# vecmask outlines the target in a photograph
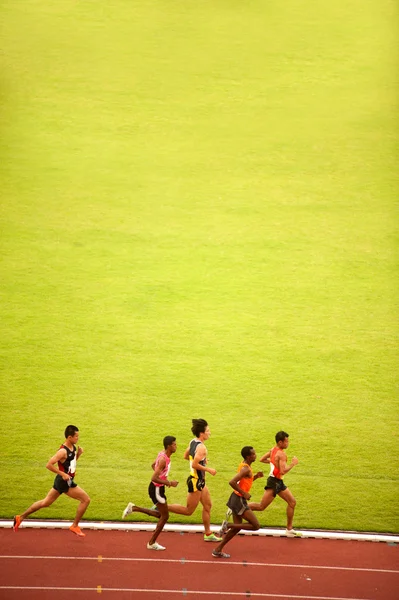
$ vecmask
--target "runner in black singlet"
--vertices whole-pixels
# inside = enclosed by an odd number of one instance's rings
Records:
[[[213,476],[216,474],[216,470],[207,466],[207,450],[204,442],[210,437],[211,433],[207,422],[203,419],[192,419],[192,432],[195,437],[190,443],[184,454],[184,458],[190,461],[190,474],[187,480],[188,490],[187,501],[187,505],[183,506],[178,504],[168,504],[169,512],[189,516],[194,512],[201,501],[203,507],[202,516],[205,531],[204,538],[205,541],[214,542],[220,542],[222,538],[218,537],[212,532],[210,527],[211,519],[210,514],[212,505],[209,490],[205,481],[205,474],[208,473]]]
[[[23,513],[14,517],[13,529],[16,532],[25,518],[31,514],[41,509],[50,506],[63,492],[69,497],[78,500],[79,502],[75,518],[72,525],[69,529],[79,537],[86,537],[79,527],[79,523],[90,502],[90,499],[86,492],[75,483],[74,479],[76,468],[76,462],[83,452],[82,447],[76,448],[76,444],[79,438],[79,431],[77,427],[73,425],[69,425],[65,430],[65,441],[55,455],[49,459],[46,468],[56,474],[53,486],[45,498],[34,503]]]

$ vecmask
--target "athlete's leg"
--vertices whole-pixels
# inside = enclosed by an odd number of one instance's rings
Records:
[[[242,519],[237,524],[235,520],[233,524],[229,523],[227,526],[228,530],[233,529],[238,531],[242,529],[245,530],[259,530],[260,526],[259,522],[256,516],[249,507],[241,516],[249,523],[242,524]]]
[[[211,513],[212,503],[209,489],[206,485],[201,492],[200,501],[203,507],[202,512],[202,520],[204,525],[205,535],[211,535]]]
[[[160,514],[160,511],[158,510],[159,506],[158,502],[157,505],[157,509],[153,508],[154,509],[149,509],[141,507],[134,505],[131,508],[131,512],[138,512],[154,517],[159,518]]]
[[[290,530],[293,528],[293,520],[296,503],[296,500],[291,492],[288,488],[278,494],[287,504],[287,529]]]
[[[65,493],[69,497],[78,500],[79,502],[74,521],[71,527],[78,527],[79,522],[86,510],[90,503],[90,498],[84,490],[78,486],[71,488]]]
[[[194,492],[189,492],[187,496],[187,505],[183,506],[178,504],[169,504],[168,507],[170,513],[180,514],[182,515],[189,516],[193,514],[197,507],[200,501],[201,497],[201,491],[196,491]]]
[[[233,518],[234,524],[229,524],[229,528],[227,532],[223,537],[222,540],[214,550],[215,555],[221,553],[224,546],[235,536],[239,533],[240,529],[245,527],[245,525],[242,525],[242,517],[233,513]]]
[[[270,488],[265,490],[262,498],[260,502],[259,503],[251,502],[248,503],[249,508],[253,511],[264,511],[273,501],[275,497],[274,495],[274,491]]]
[[[43,508],[50,506],[60,495],[58,491],[52,488],[44,499],[37,501],[30,506],[26,511],[19,516],[21,522],[28,516],[33,513]]]
[[[157,511],[151,511],[156,513],[160,517],[156,527],[152,536],[149,542],[150,545],[153,545],[156,541],[164,526],[168,520],[169,516],[168,506],[166,502],[165,503],[157,502]]]

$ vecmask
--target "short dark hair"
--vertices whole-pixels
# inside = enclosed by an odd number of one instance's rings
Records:
[[[77,427],[73,425],[68,425],[65,430],[64,434],[66,440],[69,436],[73,437],[75,434],[75,433],[79,431],[78,427]]]
[[[281,442],[279,441],[283,441],[290,436],[289,435],[289,434],[284,431],[280,431],[278,432],[277,432],[275,437],[276,443]]]
[[[175,440],[176,442],[176,437],[172,436],[165,436],[163,440],[164,449],[166,450],[168,446],[170,446]]]
[[[246,446],[242,448],[241,453],[242,456],[244,460],[250,456],[254,448],[251,446]]]
[[[206,420],[202,419],[192,419],[192,426],[191,430],[193,434],[197,437],[198,437],[200,433],[204,433],[208,424]]]

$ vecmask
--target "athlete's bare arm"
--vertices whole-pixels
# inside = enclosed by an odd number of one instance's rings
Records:
[[[193,469],[200,471],[204,471],[212,475],[216,475],[216,470],[214,469],[200,464],[200,461],[206,460],[207,454],[207,450],[204,444],[202,443],[197,446],[195,455],[193,461],[192,465]]]
[[[190,447],[189,447],[185,450],[184,454],[184,458],[185,460],[189,460],[190,452]]]
[[[241,469],[229,482],[229,484],[234,490],[238,492],[247,500],[251,499],[251,494],[242,490],[238,484],[238,482],[242,479],[246,477],[250,474],[250,470],[248,466],[245,466],[241,468]]]
[[[260,462],[269,464],[270,463],[270,459],[271,451],[268,451],[267,453],[263,455],[260,459]]]
[[[155,483],[162,485],[166,485],[168,487],[176,487],[179,483],[176,481],[164,480],[160,478],[160,475],[165,468],[166,467],[166,463],[165,459],[161,458],[159,459],[158,465],[155,469],[151,479],[152,482]]]
[[[56,474],[61,476],[66,482],[68,480],[72,477],[68,474],[59,470],[58,466],[58,462],[64,463],[67,457],[67,452],[65,448],[61,448],[53,457],[51,457],[46,465],[47,469]]]
[[[294,466],[298,464],[298,459],[294,456],[291,461],[291,462],[288,466],[287,463],[287,457],[284,451],[278,451],[276,454],[276,466],[279,470],[281,474],[281,476],[283,476],[291,470]]]

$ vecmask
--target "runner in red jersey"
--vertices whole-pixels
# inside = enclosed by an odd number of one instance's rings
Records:
[[[293,457],[291,463],[287,466],[287,457],[285,451],[289,445],[289,434],[281,430],[275,435],[276,445],[259,460],[270,465],[270,472],[262,499],[260,503],[250,503],[249,506],[254,511],[264,511],[273,501],[277,494],[287,503],[287,527],[285,532],[287,537],[301,537],[301,534],[297,532],[293,529],[293,520],[296,503],[295,499],[291,492],[284,483],[283,478],[292,468],[298,464],[298,459]]]

